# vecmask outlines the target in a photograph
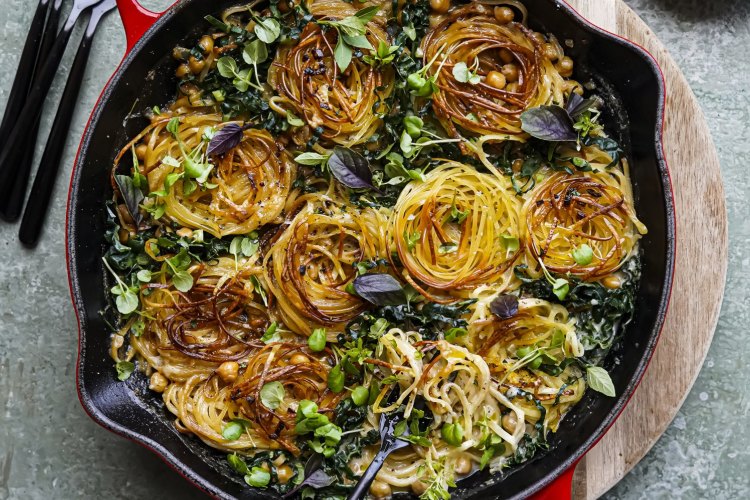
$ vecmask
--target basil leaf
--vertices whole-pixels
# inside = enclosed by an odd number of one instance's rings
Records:
[[[352,48],[345,43],[343,35],[339,33],[337,44],[334,50],[334,57],[338,66],[340,71],[343,72],[347,69],[351,61],[353,54]]]
[[[364,23],[371,21],[376,15],[380,8],[380,7],[376,5],[364,8],[355,13],[355,17],[356,17]]]
[[[125,175],[116,175],[115,177],[116,183],[128,212],[133,220],[137,230],[143,219],[143,217],[140,211],[140,205],[144,198],[144,194],[140,189],[136,187],[132,178]]]
[[[131,375],[134,371],[135,367],[134,363],[127,361],[118,361],[116,364],[116,368],[117,376],[118,380],[123,381],[127,380]]]
[[[571,95],[565,108],[570,117],[574,120],[583,113],[588,110],[595,107],[598,99],[592,98],[585,99],[576,93],[574,91]]]
[[[351,47],[361,48],[366,49],[373,50],[373,47],[364,35],[357,35],[353,36],[347,35],[343,35],[344,42]]]
[[[208,155],[221,155],[236,147],[242,141],[243,135],[242,133],[243,129],[235,123],[230,123],[215,133],[208,145]]]
[[[403,289],[398,281],[392,275],[378,273],[374,273],[357,277],[353,282],[354,288],[358,295],[376,306],[397,305],[406,303],[407,299]]]
[[[242,254],[246,257],[250,257],[256,253],[259,247],[259,241],[256,239],[247,238],[243,238],[241,244],[241,248]]]
[[[294,158],[295,162],[300,163],[298,164],[309,166],[316,166],[322,164],[328,160],[328,156],[319,154],[314,152],[307,152],[299,155]]]
[[[500,294],[490,304],[490,311],[497,316],[503,319],[506,319],[514,316],[518,313],[519,305],[518,296],[506,294]]]
[[[322,468],[324,460],[323,456],[319,454],[313,454],[308,460],[304,468],[304,480],[285,495],[290,498],[298,491],[305,487],[310,487],[316,489],[327,487],[334,483],[335,479],[334,477],[328,475]]]
[[[522,130],[534,137],[546,141],[555,142],[575,141],[579,137],[573,127],[573,121],[565,109],[558,106],[541,106],[528,110],[521,115],[522,126]]]
[[[234,123],[230,123],[225,126],[216,132],[210,141],[207,152],[208,156],[215,155],[220,155],[226,153],[240,144],[243,138],[243,127],[240,126]]]
[[[274,410],[279,407],[285,396],[285,390],[283,384],[277,381],[266,383],[260,391],[261,403],[268,408]]]
[[[348,187],[355,189],[361,189],[366,188],[375,189],[372,179],[372,173],[367,159],[363,156],[355,152],[350,149],[337,146],[328,160],[327,164],[332,174],[339,182]]]
[[[614,397],[616,396],[615,388],[610,376],[607,371],[603,368],[595,366],[589,366],[586,371],[587,381],[590,388],[607,396]]]

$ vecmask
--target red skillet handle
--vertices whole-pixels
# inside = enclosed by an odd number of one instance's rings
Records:
[[[572,496],[572,483],[575,470],[577,464],[573,464],[572,466],[542,490],[532,496],[529,500],[571,500]]]
[[[163,14],[153,12],[146,9],[139,4],[138,0],[117,0],[118,9],[125,28],[127,45],[127,51],[128,53],[142,36],[154,23]]]

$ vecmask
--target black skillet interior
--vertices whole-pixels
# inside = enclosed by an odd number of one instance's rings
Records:
[[[235,3],[239,0],[183,0],[167,12],[134,48],[111,80],[95,109],[75,165],[69,203],[68,245],[71,286],[81,330],[78,382],[81,401],[91,416],[105,427],[148,446],[162,456],[182,474],[216,497],[273,498],[270,494],[251,490],[227,467],[224,455],[213,451],[196,439],[178,434],[160,398],[148,390],[145,377],[136,375],[125,384],[116,380],[112,362],[108,354],[110,330],[99,314],[106,306],[101,262],[105,218],[104,201],[110,198],[109,173],[115,153],[146,124],[145,118],[132,114],[169,101],[175,93],[174,62],[170,57],[171,47],[184,40],[193,40],[207,26],[203,18]],[[628,400],[652,353],[665,314],[672,274],[674,231],[671,189],[659,141],[664,92],[658,68],[643,51],[630,44],[592,28],[555,0],[525,0],[532,27],[575,42],[569,53],[575,58],[579,81],[595,80],[607,98],[607,129],[627,146],[635,189],[637,212],[650,231],[643,241],[643,277],[634,320],[607,360],[619,397],[608,398],[589,392],[563,423],[558,433],[550,437],[551,451],[497,477],[479,474],[460,482],[453,498],[478,498],[480,494],[496,498],[524,497],[542,488],[573,463],[600,437]]]

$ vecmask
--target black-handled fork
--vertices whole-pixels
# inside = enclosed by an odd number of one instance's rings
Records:
[[[389,455],[396,450],[409,446],[411,443],[404,439],[411,433],[408,425],[398,437],[395,433],[395,429],[398,424],[404,421],[404,415],[401,411],[397,411],[390,413],[381,415],[379,426],[379,430],[381,438],[381,446],[379,451],[375,456],[350,495],[348,496],[348,500],[360,500],[366,498],[370,486]],[[388,403],[395,402],[400,392],[398,389],[392,391]],[[420,407],[423,401],[420,400]]]
[[[8,220],[17,219],[23,206],[23,202],[25,194],[28,177],[33,161],[41,116],[38,116],[32,125],[29,133],[22,137],[17,147],[23,150],[23,154],[15,168],[15,177],[12,183],[8,188],[8,194],[0,202],[0,210],[6,211]],[[50,7],[34,69],[34,78],[39,75],[55,41],[59,25],[63,0],[54,0],[54,4]]]
[[[36,62],[42,40],[49,9],[52,4],[52,0],[40,0],[32,20],[22,52],[17,71],[11,89],[0,128],[0,137],[5,137],[12,127],[12,123],[17,117],[25,103],[32,80]]]
[[[55,76],[73,29],[79,17],[86,11],[104,0],[76,0],[62,29],[56,39],[38,77],[34,78],[31,90],[24,106],[16,118],[17,120],[11,131],[7,136],[0,152],[0,200],[6,200],[14,186],[16,174],[16,165],[22,160],[24,152],[23,148],[19,147],[25,136],[29,134],[40,113],[47,94]],[[7,212],[7,207],[0,206],[0,216],[9,221],[15,221]]]
[[[68,136],[69,126],[73,115],[89,56],[92,42],[98,25],[105,15],[112,11],[116,6],[116,0],[105,0],[93,8],[86,29],[75,56],[65,88],[42,156],[25,210],[19,232],[19,240],[28,247],[34,247],[37,242],[44,222],[57,175],[63,150]]]

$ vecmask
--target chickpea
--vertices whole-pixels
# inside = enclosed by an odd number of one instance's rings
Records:
[[[509,432],[514,432],[517,425],[518,421],[517,417],[515,413],[511,411],[511,412],[503,416],[501,422],[504,429]]]
[[[510,50],[506,48],[502,48],[501,50],[500,48],[499,54],[501,61],[505,64],[512,63],[515,59],[515,58],[513,54]]]
[[[279,484],[286,484],[290,480],[293,475],[293,469],[288,465],[282,465],[278,467],[277,466],[276,471],[277,476]]]
[[[609,289],[619,289],[622,285],[622,281],[619,275],[615,274],[603,278],[602,285]]]
[[[531,36],[532,40],[533,40],[539,44],[544,44],[546,41],[545,37],[542,33],[538,32],[534,32]]]
[[[559,56],[557,49],[553,44],[545,43],[543,52],[545,58],[553,62],[557,61]]]
[[[129,231],[123,228],[121,228],[118,232],[118,236],[121,243],[125,244],[129,241],[130,237],[130,235]],[[115,348],[118,348],[122,346],[121,342],[120,345],[116,345]]]
[[[181,64],[177,69],[175,73],[178,78],[183,78],[189,74],[191,73],[190,66],[187,64]]]
[[[576,93],[579,95],[583,95],[584,89],[578,81],[570,80],[565,82],[565,91],[571,93]]]
[[[511,83],[519,81],[519,70],[517,65],[510,63],[505,65],[501,68],[501,72],[506,79],[506,81]]]
[[[183,61],[187,60],[189,55],[189,51],[183,47],[177,46],[175,47],[174,47],[172,51],[172,55],[174,59],[179,61]]]
[[[147,145],[143,144],[139,144],[135,149],[136,156],[138,160],[142,160],[144,159],[148,149]]]
[[[507,92],[514,93],[518,91],[519,86],[517,82],[508,83],[505,89]]]
[[[445,15],[441,14],[430,14],[429,17],[429,24],[430,28],[434,28],[438,26],[439,24],[443,22],[446,17]]]
[[[369,490],[371,494],[377,498],[381,498],[390,496],[392,494],[392,490],[390,485],[384,482],[375,479],[371,485]]]
[[[188,238],[192,237],[193,233],[191,229],[186,227],[182,227],[176,231],[176,234],[181,237]]]
[[[434,12],[442,13],[446,13],[450,8],[451,4],[450,0],[430,0],[430,4],[431,8]]]
[[[197,59],[192,55],[189,60],[188,64],[192,73],[197,74],[204,70],[205,65],[205,61]]]
[[[149,389],[150,389],[156,392],[163,393],[166,388],[168,384],[168,380],[160,372],[156,371],[150,376]]]
[[[461,454],[457,459],[454,465],[455,471],[457,474],[462,476],[470,473],[472,469],[472,462],[469,456],[465,454]]]
[[[295,354],[289,359],[290,364],[295,365],[306,363],[310,361],[308,357],[306,355],[297,353],[299,354]]]
[[[223,363],[217,368],[216,372],[223,381],[227,383],[231,383],[235,381],[238,375],[239,367],[238,363],[233,361],[228,361]]]
[[[411,483],[411,488],[412,492],[416,495],[421,495],[427,490],[428,486],[428,484],[427,484],[421,480],[417,480]]]
[[[511,8],[506,6],[499,6],[494,8],[494,15],[497,21],[502,24],[507,24],[514,21],[515,14]]]
[[[501,89],[505,88],[507,82],[505,76],[501,72],[495,71],[490,71],[486,77],[485,83],[488,85],[497,89]]]
[[[214,41],[212,37],[208,35],[204,35],[200,40],[198,45],[201,49],[205,55],[209,53],[213,50],[214,46]]]
[[[565,77],[572,75],[574,67],[574,62],[570,57],[566,56],[559,61],[558,66],[561,75]]]
[[[182,96],[175,101],[174,107],[178,108],[185,107],[190,105],[190,102],[187,96]]]

